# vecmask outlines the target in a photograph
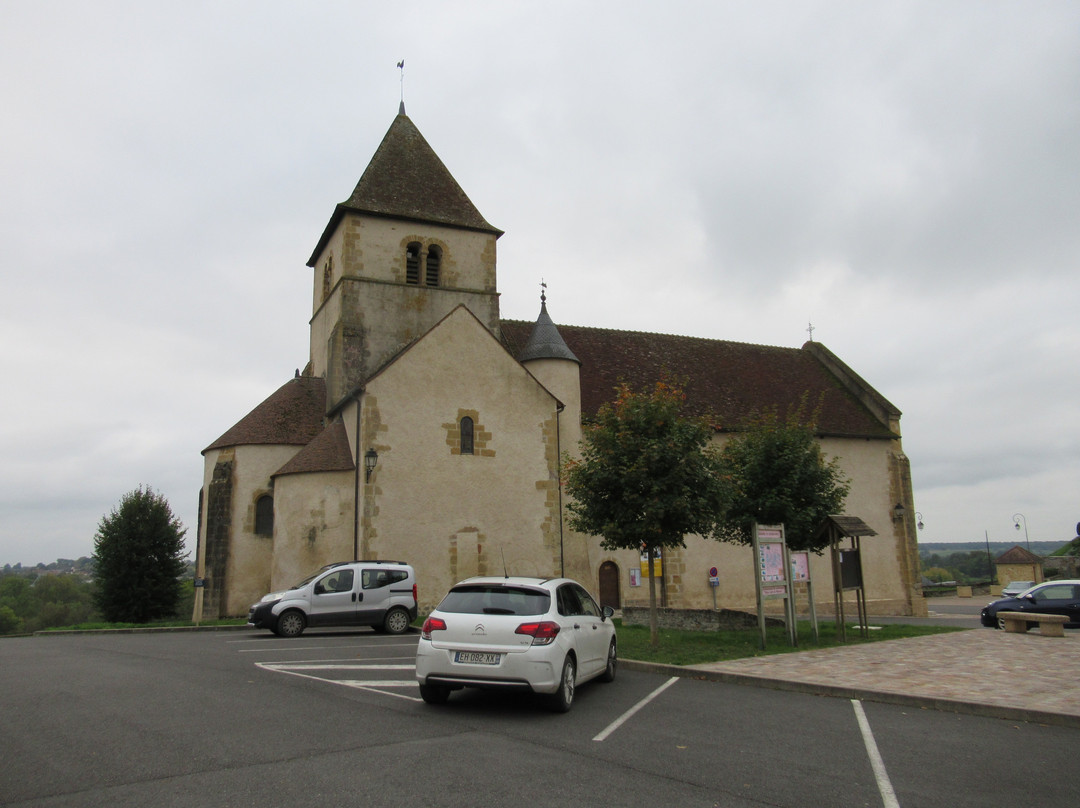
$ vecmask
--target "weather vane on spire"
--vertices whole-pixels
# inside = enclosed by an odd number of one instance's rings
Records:
[[[541,300],[542,304],[546,304],[546,291],[547,285],[542,278],[540,286],[542,290],[541,293]]]
[[[812,322],[808,321],[808,326],[807,330],[809,335],[809,341],[813,343],[813,333],[815,329]]]
[[[397,63],[397,67],[400,71],[400,75],[399,79],[400,83],[400,95],[399,114],[404,114],[405,110],[404,105],[403,81],[405,60],[403,59]]]

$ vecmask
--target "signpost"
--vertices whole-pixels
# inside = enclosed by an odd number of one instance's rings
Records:
[[[800,583],[805,583],[807,589],[811,622],[816,643],[820,640],[816,613],[812,577],[811,579],[809,553],[804,551],[790,554],[791,561],[792,579],[793,584]],[[793,591],[792,599],[795,604],[795,596]],[[793,612],[796,610],[793,604]]]
[[[753,550],[757,565],[756,584],[759,631],[763,650],[766,645],[765,601],[782,598],[784,602],[784,614],[789,641],[792,646],[797,645],[791,582],[791,564],[788,554],[783,525],[760,525],[754,523],[752,533]]]

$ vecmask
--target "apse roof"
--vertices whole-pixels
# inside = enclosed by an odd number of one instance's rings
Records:
[[[322,378],[299,376],[289,380],[203,451],[207,451],[239,445],[305,445],[324,429],[323,418],[325,412],[326,394],[325,380]]]

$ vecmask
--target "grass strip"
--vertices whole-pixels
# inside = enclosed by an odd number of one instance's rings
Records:
[[[807,621],[799,621],[797,628],[798,647],[790,646],[785,627],[769,627],[766,632],[766,648],[762,650],[759,630],[700,631],[660,629],[658,646],[651,646],[649,626],[623,625],[621,620],[615,619],[620,658],[673,665],[694,665],[743,658],[826,648],[968,630],[959,627],[891,624],[873,628],[866,639],[860,636],[858,627],[849,625],[846,632],[847,642],[838,640],[835,623],[819,621],[819,639],[815,641],[811,624]]]

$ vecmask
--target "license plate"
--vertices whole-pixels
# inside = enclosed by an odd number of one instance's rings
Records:
[[[455,662],[466,664],[498,665],[500,658],[500,654],[496,653],[456,651],[455,656]]]

